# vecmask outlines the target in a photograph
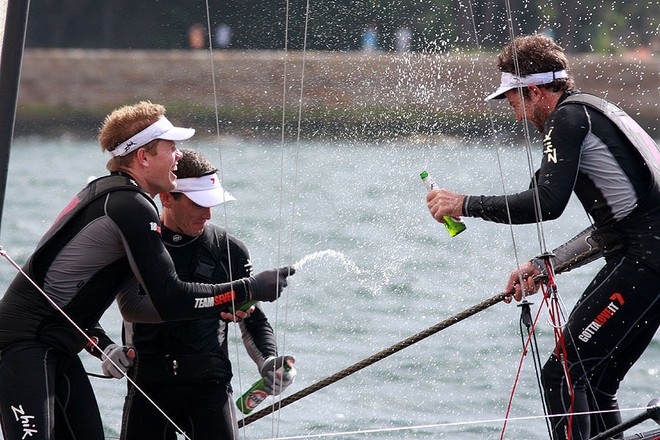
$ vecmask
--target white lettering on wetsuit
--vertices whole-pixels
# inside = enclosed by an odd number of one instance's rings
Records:
[[[20,422],[23,429],[23,436],[20,438],[24,439],[30,437],[39,432],[36,428],[36,425],[32,421],[35,417],[32,415],[26,415],[24,410],[20,404],[18,407],[12,405],[11,409],[16,421]]]
[[[556,148],[552,144],[552,140],[551,136],[554,128],[550,128],[547,134],[544,136],[543,143],[544,148],[543,153],[546,154],[547,160],[549,162],[557,163],[557,152]]]
[[[237,298],[233,290],[213,297],[203,298],[195,298],[195,308],[207,308],[230,303]]]
[[[620,306],[624,304],[624,299],[620,293],[615,293],[609,298],[613,301],[606,306],[586,328],[582,332],[578,337],[582,342],[588,342],[601,327],[619,310]],[[619,305],[615,304],[614,300],[618,301]]]

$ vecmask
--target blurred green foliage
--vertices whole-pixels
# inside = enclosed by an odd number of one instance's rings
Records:
[[[397,30],[406,29],[411,31],[410,50],[430,52],[500,48],[513,35],[537,32],[550,32],[567,50],[575,52],[613,52],[644,46],[655,52],[660,44],[660,0],[624,1],[589,0],[550,2],[543,0],[361,0],[236,0],[232,1],[148,0],[31,0],[27,40],[28,47],[181,49],[190,47],[188,33],[192,25],[198,23],[204,27],[205,47],[221,48],[216,40],[218,26],[225,23],[231,30],[230,49],[300,49],[341,51],[358,50],[363,46],[362,39],[366,26],[374,25],[378,36],[378,50],[394,51]]]

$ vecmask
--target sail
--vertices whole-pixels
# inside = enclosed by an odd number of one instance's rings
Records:
[[[0,103],[0,225],[1,225],[4,202],[9,160],[9,154],[14,126],[18,93],[20,74],[29,6],[29,0],[0,0],[2,31],[0,38],[2,50],[0,54]]]
[[[0,32],[0,46],[1,48],[3,43],[4,37],[4,32],[6,18],[8,0],[0,0],[0,28],[4,31]],[[0,64],[2,63],[2,59],[0,59]]]

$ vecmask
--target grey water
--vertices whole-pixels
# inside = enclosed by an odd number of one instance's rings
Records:
[[[511,193],[528,187],[529,173],[524,145],[501,145],[492,140],[467,143],[452,139],[426,138],[372,142],[287,142],[222,138],[179,144],[202,150],[221,170],[223,184],[238,200],[213,209],[213,221],[227,228],[249,246],[256,271],[291,264],[298,269],[278,303],[263,305],[276,331],[281,353],[295,356],[298,376],[286,397],[500,292],[511,269],[542,250],[541,234],[550,250],[590,225],[581,207],[573,200],[559,220],[545,223],[540,233],[535,225],[509,227],[466,218],[467,230],[453,239],[429,214],[419,173],[425,169],[443,186],[467,194]],[[514,304],[500,303],[316,392],[242,429],[241,438],[434,439],[499,439],[521,356],[520,309]],[[15,261],[23,263],[49,225],[90,176],[104,175],[106,159],[95,142],[64,139],[18,139],[12,149],[0,244]],[[524,357],[504,439],[548,439],[532,358]],[[624,418],[638,414],[649,401],[660,396],[660,342],[657,336],[623,383],[619,395]],[[90,378],[98,396],[108,438],[118,438],[125,381]],[[236,397],[258,379],[257,369],[241,347],[237,326],[231,326],[231,349],[235,375],[233,382]],[[569,309],[602,263],[594,263],[558,277],[558,289],[565,306]],[[537,324],[540,355],[543,362],[552,348],[552,331],[545,312]],[[119,339],[121,317],[114,306],[105,314],[102,322],[114,338]],[[0,279],[3,291],[17,271],[0,258]],[[82,353],[87,371],[100,373],[99,361]],[[538,295],[530,298],[535,313],[541,301]],[[533,144],[537,162],[540,143]]]

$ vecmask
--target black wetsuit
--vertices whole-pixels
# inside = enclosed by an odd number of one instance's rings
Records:
[[[625,375],[651,341],[660,323],[660,188],[656,165],[644,158],[619,128],[601,112],[589,106],[578,103],[563,103],[571,93],[566,93],[546,123],[543,138],[544,156],[537,174],[539,198],[543,220],[555,219],[562,213],[573,191],[593,220],[596,234],[616,235],[623,245],[605,255],[606,264],[583,293],[571,313],[563,332],[574,402],[571,409],[571,395],[560,360],[553,353],[543,369],[542,377],[547,403],[552,414],[575,412],[618,410],[616,392]],[[570,420],[572,440],[586,439],[620,422],[620,414],[616,411],[599,415],[551,418],[554,440],[566,439]],[[469,196],[464,203],[464,214],[502,223],[509,223],[504,197]],[[537,220],[533,200],[533,189],[508,196],[512,224],[531,223]]]
[[[136,347],[138,355],[137,363],[129,371],[129,375],[157,406],[194,440],[238,439],[238,428],[230,383],[232,376],[227,344],[228,324],[213,318],[188,321],[169,322],[159,324],[125,323],[125,343]],[[209,223],[200,237],[190,237],[175,233],[163,227],[163,239],[174,261],[181,280],[205,282],[223,282],[252,275],[252,267],[248,252],[244,244],[217,226]],[[176,430],[155,406],[130,384],[125,404],[121,438],[125,440],[174,440]],[[260,307],[248,317],[240,322],[244,344],[252,358],[259,361],[277,354],[273,331]]]
[[[239,304],[247,298],[245,282],[217,285],[186,283],[178,279],[173,263],[161,239],[159,214],[151,198],[125,175],[110,175],[92,182],[76,196],[45,235],[23,269],[56,305],[83,330],[92,327],[112,302],[116,293],[124,284],[137,279],[151,298],[161,318],[165,320],[215,317],[230,304],[233,297]],[[92,440],[103,439],[103,431],[94,395],[77,355],[87,342],[80,332],[20,273],[13,281],[0,301],[0,412],[5,440],[66,438]]]

